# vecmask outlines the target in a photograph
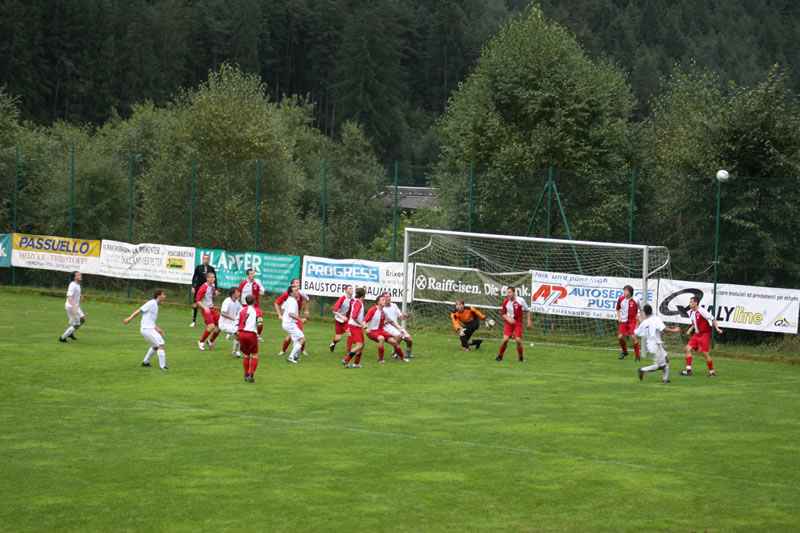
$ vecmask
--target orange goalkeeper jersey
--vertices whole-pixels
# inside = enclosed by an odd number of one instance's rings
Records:
[[[472,321],[477,317],[479,319],[485,319],[485,315],[481,312],[468,306],[465,306],[463,311],[459,312],[455,310],[451,315],[452,320],[455,329],[459,329],[461,325],[459,321],[464,324],[468,323]]]

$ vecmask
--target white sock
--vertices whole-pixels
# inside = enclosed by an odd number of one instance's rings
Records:
[[[158,357],[161,368],[165,367],[166,365],[165,351],[164,349],[161,349],[157,350]]]
[[[406,355],[409,356],[412,354],[412,345],[407,345],[406,350]]]
[[[234,352],[238,352],[239,350],[240,343],[238,340],[234,340],[233,345],[233,350]]]
[[[144,362],[147,363],[149,362],[152,356],[156,351],[155,348],[151,347],[150,347],[144,359]]]
[[[297,357],[297,353],[301,350],[302,346],[299,342],[295,342],[291,353],[289,357],[291,358],[295,358]]]
[[[70,326],[63,334],[60,338],[64,339],[68,337],[76,331],[76,329],[74,326]]]
[[[662,380],[666,382],[669,376],[669,364],[666,364],[663,369]]]

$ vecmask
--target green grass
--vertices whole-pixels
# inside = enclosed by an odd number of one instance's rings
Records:
[[[461,353],[455,336],[419,336],[413,363],[374,364],[375,344],[369,344],[363,370],[344,370],[341,345],[333,355],[327,349],[333,328],[331,322],[311,321],[307,326],[310,356],[292,366],[276,355],[283,335],[276,318],[268,315],[255,385],[243,381],[240,361],[230,355],[230,344],[221,336],[214,351],[199,352],[195,343],[200,329],[188,329],[188,307],[163,306],[158,323],[166,332],[168,371],[138,366],[147,347],[138,330],[139,319],[125,327],[121,322],[138,304],[129,302],[85,302],[87,323],[66,346],[55,341],[66,327],[63,299],[0,289],[0,531],[796,531],[800,518],[800,366],[719,358],[717,379],[708,379],[700,357],[693,378],[679,377],[683,360],[673,358],[671,385],[662,385],[656,372],[638,381],[634,361],[618,361],[613,350],[525,344],[527,363],[518,364],[511,346],[503,363],[495,363],[496,341],[475,352]]]

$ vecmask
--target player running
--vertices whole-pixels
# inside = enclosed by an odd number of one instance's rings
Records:
[[[298,322],[298,326],[302,332],[302,324],[310,319],[310,312],[308,308],[309,297],[304,291],[300,289],[300,281],[297,277],[291,280],[289,289],[276,299],[274,304],[277,316],[282,320],[282,308],[289,296],[292,289],[297,288],[297,294],[296,298],[298,303],[298,308],[303,310],[304,319],[303,322]],[[291,336],[287,336],[284,340],[282,348],[278,355],[284,355],[289,345],[292,341]],[[304,337],[302,349],[302,354],[308,356],[305,346],[305,337]]]
[[[353,302],[353,286],[348,284],[345,288],[345,294],[339,297],[333,307],[333,313],[335,317],[335,335],[329,347],[330,351],[334,352],[336,344],[341,340],[342,335],[347,333],[349,320]],[[351,341],[348,341],[348,353],[350,350]]]
[[[86,299],[82,294],[82,274],[78,271],[73,271],[70,284],[69,283],[65,304],[65,310],[68,317],[69,328],[59,337],[59,342],[66,343],[68,338],[75,340],[74,332],[82,326],[85,322],[86,318],[80,304]]]
[[[667,328],[660,318],[653,316],[653,311],[651,305],[647,304],[643,306],[643,311],[647,318],[641,322],[634,332],[635,335],[645,338],[647,345],[647,349],[653,358],[654,364],[646,367],[638,368],[638,373],[639,379],[642,380],[645,373],[660,370],[662,370],[662,381],[669,384],[669,359],[660,334],[664,331],[677,333],[680,332],[680,327]]]
[[[238,333],[238,337],[241,344],[241,350],[244,354],[243,361],[244,376],[245,382],[254,383],[254,374],[258,365],[259,337],[261,333],[263,325],[263,318],[261,309],[254,305],[255,298],[253,294],[249,294],[245,300],[247,306],[239,312],[237,329]]]
[[[213,350],[214,346],[214,342],[220,332],[219,325],[220,315],[214,307],[214,296],[216,292],[216,278],[215,273],[209,271],[206,275],[206,281],[196,293],[196,302],[201,308],[206,327],[198,343],[198,347],[201,351],[205,349],[205,343],[207,342],[209,350]]]
[[[295,364],[299,362],[298,352],[305,346],[305,337],[301,325],[308,319],[300,317],[299,296],[299,286],[293,286],[290,290],[290,295],[283,304],[282,323],[283,328],[294,342],[293,349],[287,359],[288,362]]]
[[[228,290],[229,295],[223,302],[219,314],[220,314],[219,327],[221,331],[226,333],[226,340],[233,338],[233,345],[232,354],[240,359],[242,355],[239,350],[240,342],[238,336],[239,314],[243,308],[240,302],[241,291],[236,287],[233,287]]]

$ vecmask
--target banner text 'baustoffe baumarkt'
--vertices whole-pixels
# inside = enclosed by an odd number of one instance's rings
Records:
[[[367,291],[366,300],[373,300],[384,292],[388,292],[395,301],[400,302],[403,297],[403,262],[378,262],[354,259],[337,260],[305,255],[303,259],[302,288],[308,295],[319,296],[337,297],[342,295],[346,286],[365,287]],[[414,265],[409,265],[410,271]]]

